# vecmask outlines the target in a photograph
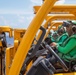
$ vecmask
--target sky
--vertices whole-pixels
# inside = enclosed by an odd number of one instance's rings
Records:
[[[42,0],[0,0],[0,26],[9,26],[13,28],[22,28],[26,29],[27,28],[34,17],[35,15],[33,10],[33,6],[38,5],[42,5],[43,1],[42,3]],[[60,1],[55,4],[76,4],[76,0],[60,0]]]

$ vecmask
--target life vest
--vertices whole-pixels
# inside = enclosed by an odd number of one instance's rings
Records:
[[[63,59],[68,62],[74,60],[76,60],[76,51],[72,57],[70,54],[72,51],[72,49],[69,53],[65,54],[63,54],[59,52],[58,55]],[[76,40],[76,35],[74,35],[70,36],[63,44],[63,47],[68,43],[70,39],[75,38]],[[75,46],[75,48],[76,48],[76,47]]]

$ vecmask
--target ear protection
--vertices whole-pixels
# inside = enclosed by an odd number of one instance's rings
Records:
[[[64,28],[60,28],[59,30],[58,28],[58,33],[64,33],[66,30]]]
[[[76,30],[76,22],[71,21],[67,21],[71,23],[72,27],[72,31],[75,32]]]
[[[76,25],[73,25],[72,28],[73,32],[75,32],[76,30]]]

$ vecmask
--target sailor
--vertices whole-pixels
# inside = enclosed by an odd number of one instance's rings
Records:
[[[62,45],[62,43],[68,38],[68,34],[63,26],[61,26],[63,25],[59,26],[57,32],[59,36],[56,41],[56,43],[60,44],[58,45]]]
[[[76,58],[76,25],[74,23],[70,22],[65,22],[64,21],[63,26],[65,26],[68,33],[69,37],[66,41],[62,43],[62,46],[61,46],[57,43],[54,42],[53,41],[52,46],[56,47],[56,48],[58,51],[58,55],[59,55],[62,60],[63,58],[63,60],[67,65],[71,60],[75,60]],[[56,58],[52,57],[49,59],[52,64],[55,64],[57,60]]]

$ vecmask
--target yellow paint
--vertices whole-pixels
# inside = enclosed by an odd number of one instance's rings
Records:
[[[8,32],[9,33],[9,37],[13,37],[12,31],[14,30],[8,26],[0,26],[0,32]]]
[[[20,42],[22,38],[25,33],[26,29],[14,29],[14,40],[19,40]]]
[[[21,42],[16,53],[11,67],[9,73],[9,75],[19,75],[19,73],[23,63],[28,51],[29,50],[33,40],[37,32],[40,27],[40,26],[44,19],[47,14],[48,14],[49,10],[53,9],[52,8],[52,7],[56,1],[57,0],[46,0],[36,15],[30,24]],[[46,5],[47,5],[47,6],[46,7]],[[44,10],[44,8],[45,8],[45,9]],[[14,71],[13,72],[13,70],[14,70]]]
[[[2,47],[2,43],[0,39],[0,47]]]
[[[52,22],[54,20],[76,20],[76,16],[72,14],[55,14],[53,15],[48,16],[44,19],[48,20],[50,17],[50,22]]]
[[[0,26],[0,33],[5,32],[9,33],[9,37],[13,37],[12,31],[14,30],[8,26]],[[6,60],[8,62],[4,62],[7,64],[6,67],[6,72],[7,70],[6,75],[7,75],[7,74],[9,70],[9,68],[7,68],[7,67],[10,62],[10,58],[9,54],[10,56],[10,51],[8,49],[6,52],[6,57],[7,55]],[[1,46],[3,51],[7,48],[3,47],[2,42],[3,41],[0,41],[0,46]],[[4,58],[1,59],[4,60]],[[3,62],[2,63],[3,65]],[[2,68],[3,70],[3,67]]]
[[[14,29],[14,47],[10,47],[6,48],[6,75],[8,75],[10,68],[12,64],[12,62],[18,47],[20,42],[21,42],[23,36],[26,30],[24,29]]]
[[[13,58],[15,54],[19,45],[19,40],[14,40],[14,44],[13,53]]]
[[[5,69],[6,71],[6,75],[8,75],[12,62],[13,56],[13,47],[9,48],[6,48],[6,60],[5,65],[6,65]]]
[[[26,29],[14,29],[14,51],[13,49],[14,56],[20,43],[26,31]]]
[[[76,9],[76,5],[54,5],[52,9],[51,8],[50,13],[60,13],[58,14],[63,13],[75,14],[76,10],[74,9]],[[40,6],[34,6],[34,13],[38,13],[37,12],[40,8]]]

